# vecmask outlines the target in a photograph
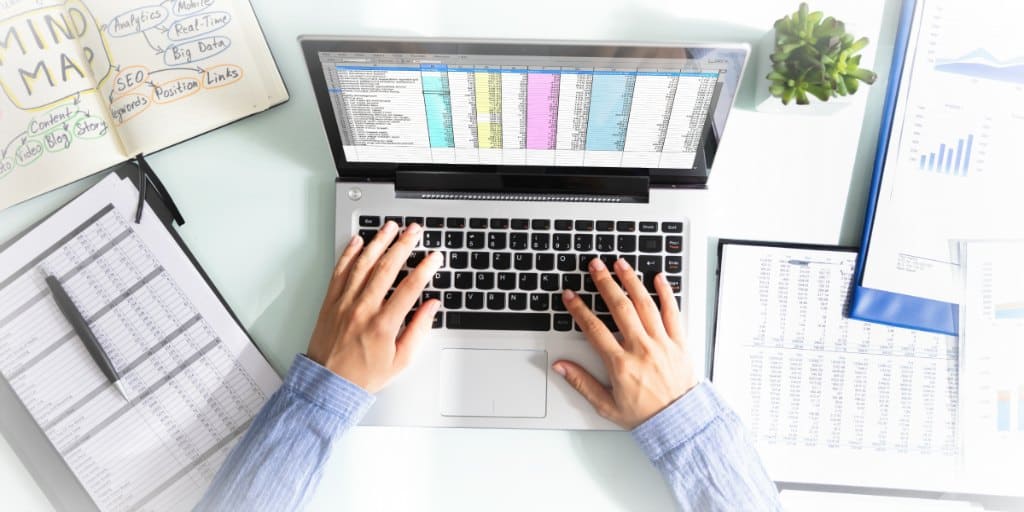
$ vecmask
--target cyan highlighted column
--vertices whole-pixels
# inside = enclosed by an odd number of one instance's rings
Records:
[[[604,71],[594,71],[594,75],[587,131],[586,151],[623,151],[636,77],[635,72]]]
[[[436,64],[423,64],[421,68],[421,77],[430,146],[436,148],[454,148],[454,136],[452,120],[451,97],[446,65]]]

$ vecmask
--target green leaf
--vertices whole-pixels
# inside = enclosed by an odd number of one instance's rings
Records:
[[[870,70],[864,69],[857,69],[848,75],[862,81],[868,84],[873,84],[877,78],[877,74]]]
[[[797,105],[806,105],[810,103],[808,97],[806,93],[803,89],[797,89],[796,91]]]
[[[788,78],[781,73],[776,71],[772,71],[765,77],[769,80],[778,81],[784,81]]]
[[[850,45],[848,49],[851,54],[857,53],[866,47],[869,43],[868,38],[864,37],[858,40],[851,45]]]
[[[775,84],[769,87],[769,91],[771,95],[777,97],[781,97],[786,89],[783,85],[779,84]]]
[[[796,91],[795,88],[787,88],[783,93],[781,98],[784,105],[788,105],[793,99]]]
[[[859,87],[859,81],[855,78],[850,76],[846,76],[843,81],[846,87],[851,95],[856,93]]]
[[[820,100],[823,101],[828,101],[831,95],[831,88],[820,85],[810,84],[805,89]]]

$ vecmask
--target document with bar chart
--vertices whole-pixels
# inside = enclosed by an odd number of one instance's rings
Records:
[[[1024,17],[1024,3],[989,0],[978,3],[947,0],[919,0],[916,5],[902,76],[891,78],[900,84],[863,279],[863,287],[951,303],[959,303],[962,291],[957,239],[1024,237],[1024,205],[1019,192],[1024,189],[1024,171],[1019,138],[1024,132],[1024,46],[1006,43],[1020,40],[1015,21]]]
[[[961,378],[963,450],[966,473],[989,486],[992,493],[1024,494],[1024,241],[1006,242],[971,242],[964,244],[962,258],[965,269],[965,295],[961,310]]]
[[[708,132],[722,74],[728,64],[724,61],[647,58],[624,58],[493,55],[383,54],[338,52],[320,55],[347,162],[625,167],[691,169],[702,141]]]

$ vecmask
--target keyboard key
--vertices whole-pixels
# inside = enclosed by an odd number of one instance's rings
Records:
[[[536,269],[542,271],[549,271],[555,269],[555,255],[551,253],[538,253],[535,258],[536,264]]]
[[[502,272],[498,274],[497,281],[497,285],[498,289],[503,290],[515,290],[517,282],[517,276],[515,273],[507,272]]]
[[[520,290],[527,291],[532,291],[537,289],[539,276],[535,273],[521,273],[519,275],[518,286]]]
[[[466,239],[466,247],[469,249],[483,249],[486,245],[486,236],[484,232],[468,232]]]
[[[554,225],[556,231],[571,231],[573,226],[572,220],[558,219],[560,220],[555,220]]]
[[[359,236],[363,239],[364,243],[369,243],[375,236],[378,230],[366,229],[362,229],[358,231]]]
[[[469,222],[470,229],[486,229],[488,224],[488,220],[484,218],[471,218]]]
[[[639,252],[654,253],[662,251],[662,238],[659,236],[639,236]]]
[[[517,293],[510,293],[508,296],[508,308],[512,310],[518,311],[522,311],[528,309],[528,295],[525,293]]]
[[[381,220],[379,216],[359,216],[359,227],[379,227],[381,224]]]
[[[507,235],[503,232],[489,232],[487,238],[487,247],[492,250],[502,250],[506,249],[507,245]]]
[[[529,229],[530,223],[528,219],[511,219],[510,223],[511,229],[516,230],[525,230]]]
[[[444,227],[445,222],[443,218],[439,217],[428,217],[426,220],[426,228],[440,228]]]
[[[454,282],[455,288],[462,290],[473,289],[473,272],[455,272],[454,277]]]
[[[668,233],[682,233],[682,222],[662,222],[661,227],[662,231]]]
[[[636,235],[619,235],[617,238],[617,250],[620,252],[634,252],[636,249]]]
[[[615,226],[613,221],[604,220],[602,221],[596,221],[596,230],[602,232],[614,231]]]
[[[465,297],[465,305],[466,309],[476,310],[483,309],[484,305],[484,292],[466,292]],[[450,319],[448,322],[449,328],[452,328]]]
[[[431,328],[436,329],[443,327],[443,312],[437,311],[434,315]]]
[[[531,223],[531,228],[534,230],[549,230],[551,225],[550,220],[546,219],[534,219]]]
[[[549,306],[549,294],[545,293],[530,293],[530,309],[534,311],[547,311]]]
[[[609,312],[607,305],[601,296],[597,295],[594,299],[594,303],[593,310],[596,312],[601,312],[605,313]]]
[[[578,268],[582,271],[588,271],[591,260],[597,258],[597,254],[579,254],[578,257],[579,264]]]
[[[451,272],[445,271],[440,271],[435,273],[432,282],[432,287],[441,290],[446,289],[451,287],[452,278]]]
[[[616,250],[615,243],[615,235],[597,235],[595,247],[597,251],[603,253],[612,252]]]
[[[467,268],[468,264],[468,259],[469,255],[467,252],[459,251],[455,251],[448,253],[449,261],[449,266],[454,269],[463,269]]]
[[[444,234],[444,246],[448,249],[459,249],[463,248],[464,238],[464,233],[460,231],[446,231]]]
[[[533,256],[528,253],[515,253],[513,257],[513,263],[515,270],[526,271],[532,270],[533,264]]]
[[[443,304],[445,309],[453,310],[462,308],[462,292],[453,291],[449,291],[444,293],[444,299]]]
[[[582,275],[573,273],[571,274],[562,274],[562,281],[561,285],[562,289],[570,289],[574,291],[580,291],[582,287]]]
[[[475,287],[480,290],[490,290],[494,288],[495,282],[495,274],[491,272],[477,272],[475,275]]]
[[[483,252],[473,252],[470,256],[470,266],[474,269],[481,270],[485,270],[490,268],[490,254]]]
[[[593,303],[594,295],[585,293],[581,293],[577,295],[582,302],[589,308],[592,309]]]
[[[581,252],[584,251],[589,251],[593,249],[593,235],[581,234],[576,234],[574,237],[574,249]]]
[[[616,256],[613,254],[602,254],[598,256],[600,260],[604,263],[607,268],[612,269],[614,266],[617,260]]]
[[[590,220],[575,220],[574,226],[576,231],[592,231],[594,228],[594,222]]]
[[[540,276],[540,286],[542,290],[549,291],[556,291],[561,289],[560,278],[559,274],[551,273],[545,273]]]
[[[681,276],[675,275],[667,275],[665,276],[674,294],[675,293],[681,293]]]
[[[660,257],[656,256],[640,256],[636,270],[646,275],[650,275],[652,276],[662,270],[662,262]]]
[[[658,224],[655,222],[640,222],[639,224],[640,228],[640,232],[658,232]]]
[[[397,287],[408,274],[408,272],[404,270],[402,270],[398,272],[395,282],[393,283],[393,287]]]
[[[553,326],[556,331],[564,332],[572,330],[572,318],[570,315],[562,314],[555,314],[554,317]]]
[[[678,253],[682,252],[682,236],[669,236],[665,238],[666,248],[666,252],[671,253]]]
[[[588,273],[583,276],[583,290],[587,292],[597,292],[598,290],[596,284],[593,279]]]
[[[550,315],[546,313],[470,312],[448,312],[445,316],[445,322],[448,329],[516,330],[527,331],[550,331],[551,321]]]
[[[466,218],[450,217],[446,219],[446,227],[453,229],[461,229],[466,227]]]
[[[491,229],[508,229],[509,225],[509,220],[506,218],[492,218],[489,223]]]
[[[509,241],[509,245],[510,249],[514,250],[519,251],[525,250],[529,248],[529,237],[528,233],[516,232],[510,234]]]
[[[568,311],[562,299],[562,293],[552,293],[550,301],[552,311]]]
[[[557,258],[557,266],[558,270],[565,272],[570,272],[576,270],[576,259],[573,255],[569,254],[559,254]]]
[[[550,245],[550,235],[547,233],[533,233],[531,236],[531,248],[535,251],[544,251],[549,249]]]
[[[405,219],[405,226],[409,226],[413,224],[416,224],[422,227],[424,224],[424,218],[416,216],[406,216]]]
[[[426,255],[426,252],[422,251],[413,251],[409,256],[406,262],[406,266],[413,268],[419,265],[420,262],[422,262]]]
[[[634,255],[631,254],[627,255],[620,255],[620,258],[626,261],[630,267],[635,269],[636,267],[637,261],[637,257]]]
[[[441,299],[441,292],[432,290],[428,290],[421,293],[421,302],[425,303],[426,302],[432,299]]]
[[[608,329],[610,331],[614,333],[620,331],[615,324],[614,320],[612,316],[607,314],[600,314],[596,317],[603,322]]]
[[[669,256],[665,258],[665,271],[669,273],[676,274],[681,272],[682,268],[682,258],[678,256]]]
[[[385,218],[385,222],[390,221],[392,221],[400,227],[403,226],[403,218],[400,216],[386,216]]]
[[[632,221],[617,221],[616,224],[616,231],[623,232],[636,232],[636,223]]]
[[[511,253],[505,252],[497,252],[492,254],[492,268],[498,270],[507,270],[511,268]]]
[[[572,236],[569,234],[556,233],[553,237],[553,242],[552,246],[554,250],[559,251],[567,251],[571,249],[572,245]]]
[[[425,231],[423,237],[423,246],[427,248],[440,248],[442,245],[442,231]]]
[[[494,310],[503,310],[505,307],[505,294],[500,292],[490,292],[486,294],[486,303],[487,309]]]

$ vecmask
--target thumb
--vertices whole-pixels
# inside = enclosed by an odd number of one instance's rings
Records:
[[[612,421],[617,414],[617,407],[609,389],[601,383],[586,370],[572,361],[558,360],[553,365],[554,371],[564,377],[566,381],[590,403],[599,415]]]
[[[434,317],[440,306],[440,302],[435,299],[426,302],[414,313],[412,318],[398,337],[396,341],[395,366],[397,370],[403,370],[408,366],[422,341],[430,334]]]

